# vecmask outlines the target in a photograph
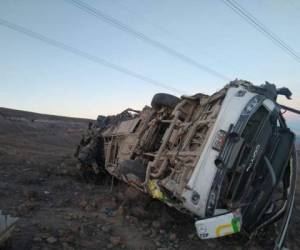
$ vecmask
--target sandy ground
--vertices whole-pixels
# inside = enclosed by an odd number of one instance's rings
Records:
[[[76,249],[158,249],[162,250],[171,249],[268,249],[270,241],[273,237],[269,230],[247,244],[238,236],[217,240],[201,241],[196,237],[192,219],[184,216],[169,208],[157,201],[152,200],[116,181],[112,185],[110,176],[99,182],[87,182],[78,175],[76,168],[76,162],[73,157],[74,149],[80,138],[82,132],[87,126],[87,120],[65,118],[46,116],[0,109],[0,209],[12,215],[20,218],[11,239],[11,249],[17,250],[30,249],[63,249],[67,250]],[[290,249],[300,249],[300,237],[297,237],[300,227],[300,191],[298,187],[296,198],[296,202],[288,237],[287,244]]]

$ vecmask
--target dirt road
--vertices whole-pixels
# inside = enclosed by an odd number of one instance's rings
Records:
[[[55,117],[19,112],[0,108],[0,209],[20,219],[12,238],[11,248],[15,250],[32,249],[129,249],[261,249],[267,249],[272,236],[269,232],[263,233],[249,244],[243,246],[243,241],[237,237],[226,238],[218,240],[201,241],[196,237],[192,219],[183,216],[157,201],[150,200],[121,183],[115,182],[113,186],[110,178],[105,178],[99,183],[87,183],[76,172],[76,162],[73,157],[74,149],[80,138],[82,132],[87,126],[88,120]],[[296,203],[291,225],[289,230],[288,245],[290,249],[300,249],[300,239],[298,235],[300,227],[300,184],[297,191]]]

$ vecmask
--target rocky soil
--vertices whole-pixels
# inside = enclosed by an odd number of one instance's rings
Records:
[[[161,203],[153,200],[117,181],[112,182],[111,177],[105,177],[97,182],[88,182],[80,177],[76,169],[76,162],[73,157],[74,150],[83,130],[87,127],[88,120],[53,117],[4,109],[0,109],[0,209],[7,213],[20,218],[11,240],[11,249],[17,250],[36,249],[62,249],[66,250],[79,249],[162,249],[268,249],[273,236],[271,229],[264,232],[247,243],[238,236],[231,237],[215,240],[201,241],[196,237],[192,219],[181,214],[167,207]],[[289,249],[300,249],[300,238],[296,236],[300,230],[300,190],[297,190],[296,203],[287,241]]]

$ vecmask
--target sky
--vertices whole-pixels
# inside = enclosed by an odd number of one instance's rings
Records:
[[[300,63],[293,59],[234,12],[220,0],[147,0],[81,0],[86,3],[167,46],[233,79],[244,79],[260,85],[267,81],[291,88],[293,98],[290,102],[281,97],[278,102],[300,109]],[[150,104],[152,96],[158,92],[169,92],[167,90],[100,65],[79,56],[44,43],[0,25],[0,106],[43,113],[78,117],[95,118],[100,114],[106,115],[120,112],[129,107],[140,109],[145,105]],[[185,94],[204,93],[211,94],[224,86],[227,82],[180,60],[104,22],[63,0],[0,0],[0,18],[4,19],[113,63],[180,90]],[[298,53],[300,55],[300,2],[296,0],[255,0],[251,1],[241,0],[240,4]],[[300,135],[300,117],[287,112],[286,116],[291,127]]]

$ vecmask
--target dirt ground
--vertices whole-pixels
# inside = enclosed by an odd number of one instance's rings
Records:
[[[184,216],[157,201],[152,200],[116,181],[112,182],[111,178],[107,177],[97,182],[87,182],[77,173],[76,164],[73,153],[83,131],[87,126],[88,120],[63,118],[20,112],[0,108],[0,210],[20,218],[11,240],[11,250],[36,249],[62,249],[66,250],[79,249],[192,249],[268,249],[269,244],[274,236],[268,231],[255,238],[249,243],[245,243],[239,236],[229,237],[218,240],[202,241],[196,237],[192,218]],[[298,187],[294,212],[287,241],[288,249],[300,249],[300,237],[296,237],[300,229],[300,191]]]

